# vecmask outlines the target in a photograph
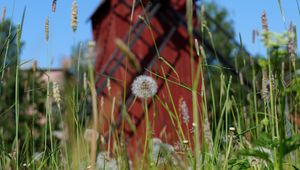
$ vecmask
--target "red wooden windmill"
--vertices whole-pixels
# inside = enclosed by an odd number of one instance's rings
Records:
[[[122,126],[122,119],[125,123],[124,130],[128,153],[132,156],[141,153],[145,135],[145,116],[142,102],[139,99],[135,100],[130,88],[133,81],[138,75],[146,74],[155,78],[158,84],[158,88],[157,97],[153,100],[148,100],[148,104],[151,126],[153,130],[152,136],[160,138],[162,141],[173,145],[179,141],[178,136],[175,129],[179,126],[183,127],[184,138],[187,139],[191,132],[193,122],[192,115],[192,93],[187,89],[177,84],[183,84],[191,88],[192,79],[189,46],[189,37],[187,31],[185,17],[185,0],[155,0],[149,1],[145,0],[141,1],[137,0],[134,5],[132,0],[106,0],[101,3],[91,18],[92,22],[94,40],[96,41],[97,53],[96,63],[97,85],[99,103],[103,97],[103,107],[100,112],[101,129],[102,135],[108,138],[113,133],[120,133]],[[136,69],[126,62],[126,55],[116,45],[116,39],[120,39],[127,43],[131,51],[136,57],[141,68],[140,70]],[[126,92],[125,98],[128,117],[123,115],[121,109],[124,93]],[[182,117],[183,112],[189,111],[190,120],[185,124]],[[172,116],[178,116],[182,122],[177,124],[172,121]],[[212,47],[206,40],[204,43],[207,50],[213,51]],[[110,89],[106,87],[108,78],[110,79]],[[195,68],[199,58],[195,56]],[[166,81],[160,77],[165,77],[170,81]],[[171,111],[173,115],[168,114],[167,110]],[[199,34],[195,33],[196,37],[200,38]],[[201,82],[198,90],[201,91]],[[134,11],[132,14],[132,6],[134,6]]]

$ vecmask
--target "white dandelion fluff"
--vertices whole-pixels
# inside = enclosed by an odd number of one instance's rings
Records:
[[[95,130],[91,129],[86,129],[84,133],[84,139],[89,142],[91,142],[93,139],[94,136],[97,141],[99,137],[99,133]]]
[[[132,84],[131,90],[134,95],[140,98],[146,98],[144,99],[154,96],[156,94],[157,90],[158,87],[156,82],[153,78],[149,76],[142,75],[137,77],[136,78]]]

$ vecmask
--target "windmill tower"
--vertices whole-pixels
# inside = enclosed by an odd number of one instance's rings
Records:
[[[100,112],[101,132],[107,140],[114,134],[120,134],[124,132],[128,152],[131,157],[142,152],[145,136],[145,111],[142,100],[135,98],[130,89],[133,80],[139,75],[149,75],[157,81],[158,87],[158,91],[154,100],[148,100],[147,104],[150,118],[151,126],[153,130],[152,137],[160,138],[162,141],[173,145],[179,141],[179,136],[184,139],[188,139],[188,136],[193,136],[191,131],[194,122],[192,114],[192,93],[187,87],[191,87],[193,79],[191,69],[191,61],[189,39],[185,17],[186,11],[185,0],[151,0],[136,1],[128,0],[107,0],[102,2],[91,17],[94,39],[96,43],[97,53],[95,66],[96,72],[96,85],[100,103],[102,97],[103,105]],[[135,56],[138,66],[130,65],[129,59],[126,57],[128,50],[120,48],[120,42],[126,43],[131,53]],[[199,61],[200,63],[202,59],[194,54],[194,61],[193,66],[196,70]],[[214,51],[212,46],[209,42],[204,40],[203,44],[207,50]],[[183,111],[188,112],[189,116],[189,121],[183,121]],[[201,81],[198,88],[199,93],[198,100],[201,106]],[[223,63],[229,67],[234,67],[224,59]],[[195,37],[201,39],[201,34],[194,32]],[[180,125],[183,130],[180,135],[177,134]],[[126,107],[127,113],[122,112],[122,108]],[[180,122],[173,121],[175,117],[179,118]],[[201,121],[198,127],[201,135]],[[192,23],[197,24],[196,17]],[[222,55],[218,54],[221,61],[222,63]],[[192,146],[193,139],[189,142]],[[106,87],[109,81],[110,87]],[[199,112],[199,118],[202,114]]]

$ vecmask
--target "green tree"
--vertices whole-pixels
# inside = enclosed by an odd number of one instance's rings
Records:
[[[0,62],[1,66],[0,75],[0,126],[0,141],[2,141],[0,148],[6,146],[5,150],[0,150],[0,151],[9,152],[13,143],[15,135],[15,83],[16,69],[18,64],[18,50],[21,53],[24,42],[21,43],[20,49],[17,49],[17,27],[13,24],[11,20],[5,20],[0,23]],[[24,142],[27,135],[31,135],[30,142],[34,139],[36,140],[34,145],[36,146],[43,141],[35,139],[39,137],[44,133],[41,132],[43,125],[41,121],[45,116],[44,112],[45,106],[44,108],[46,93],[46,85],[42,78],[45,73],[37,71],[36,65],[32,69],[20,70],[18,87],[19,91],[19,107],[20,105],[19,125],[20,143]],[[27,144],[29,146],[20,146],[25,150],[19,150],[24,153],[31,153],[33,145]],[[31,134],[27,133],[31,132]]]
[[[0,45],[1,43],[0,50],[0,62],[3,63],[4,63],[4,67],[9,65],[12,66],[15,62],[16,64],[17,52],[16,48],[17,50],[16,34],[17,30],[16,26],[13,25],[11,20],[4,20],[4,21],[0,23]]]

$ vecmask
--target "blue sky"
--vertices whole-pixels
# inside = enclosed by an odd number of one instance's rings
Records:
[[[237,36],[240,33],[242,37],[243,43],[252,54],[260,53],[265,55],[266,51],[264,47],[260,42],[259,39],[256,39],[256,43],[252,45],[252,30],[255,29],[261,30],[261,15],[263,10],[266,10],[268,20],[269,30],[280,33],[281,32],[286,31],[291,21],[297,26],[297,38],[299,36],[300,16],[297,5],[297,0],[282,0],[282,6],[284,14],[285,22],[284,21],[280,11],[278,0],[214,0],[214,2],[227,9],[230,15],[230,19],[234,20],[234,26]],[[298,44],[300,42],[298,38]]]
[[[22,61],[37,60],[40,67],[49,67],[52,59],[53,61],[52,67],[59,67],[61,63],[61,59],[70,55],[72,45],[76,42],[88,40],[92,39],[91,26],[90,22],[88,22],[88,18],[96,8],[100,1],[98,0],[77,0],[78,4],[78,19],[79,23],[77,32],[74,35],[71,28],[71,10],[72,0],[57,0],[57,9],[55,14],[51,11],[52,0],[15,0],[14,14],[12,16],[14,0],[0,0],[0,7],[1,11],[5,5],[7,9],[7,17],[12,17],[15,24],[20,23],[21,21],[23,9],[26,5],[26,14],[22,37],[25,44],[21,57]],[[47,51],[44,31],[46,16],[49,16],[49,27],[50,37]]]
[[[27,8],[22,40],[26,42],[21,57],[22,61],[37,60],[40,67],[46,67],[50,66],[55,67],[60,67],[61,59],[70,55],[72,45],[78,42],[92,39],[91,25],[88,19],[101,0],[77,0],[79,13],[78,18],[79,22],[78,29],[75,36],[71,30],[70,22],[71,14],[71,8],[72,0],[57,0],[57,9],[56,13],[51,13],[51,8],[52,0],[15,0],[14,12],[12,16],[14,0],[0,0],[0,9],[2,9],[5,5],[7,9],[7,17],[12,17],[15,24],[19,23],[21,20],[23,10],[25,6]],[[268,18],[270,31],[281,32],[286,30],[277,0],[214,0],[213,2],[228,9],[230,16],[229,16],[234,22],[234,27],[237,34],[240,33],[242,36],[243,42],[247,49],[253,54],[258,53],[265,54],[265,50],[259,41],[252,45],[252,30],[255,29],[261,30],[261,21],[260,17],[263,10],[266,10]],[[285,14],[286,26],[291,21],[298,26],[300,23],[300,16],[297,7],[296,0],[292,1],[288,0],[282,0],[283,10]],[[50,26],[50,38],[47,51],[47,46],[45,41],[44,28],[45,20],[47,16],[49,16]],[[53,65],[49,64],[51,60],[53,60]]]

